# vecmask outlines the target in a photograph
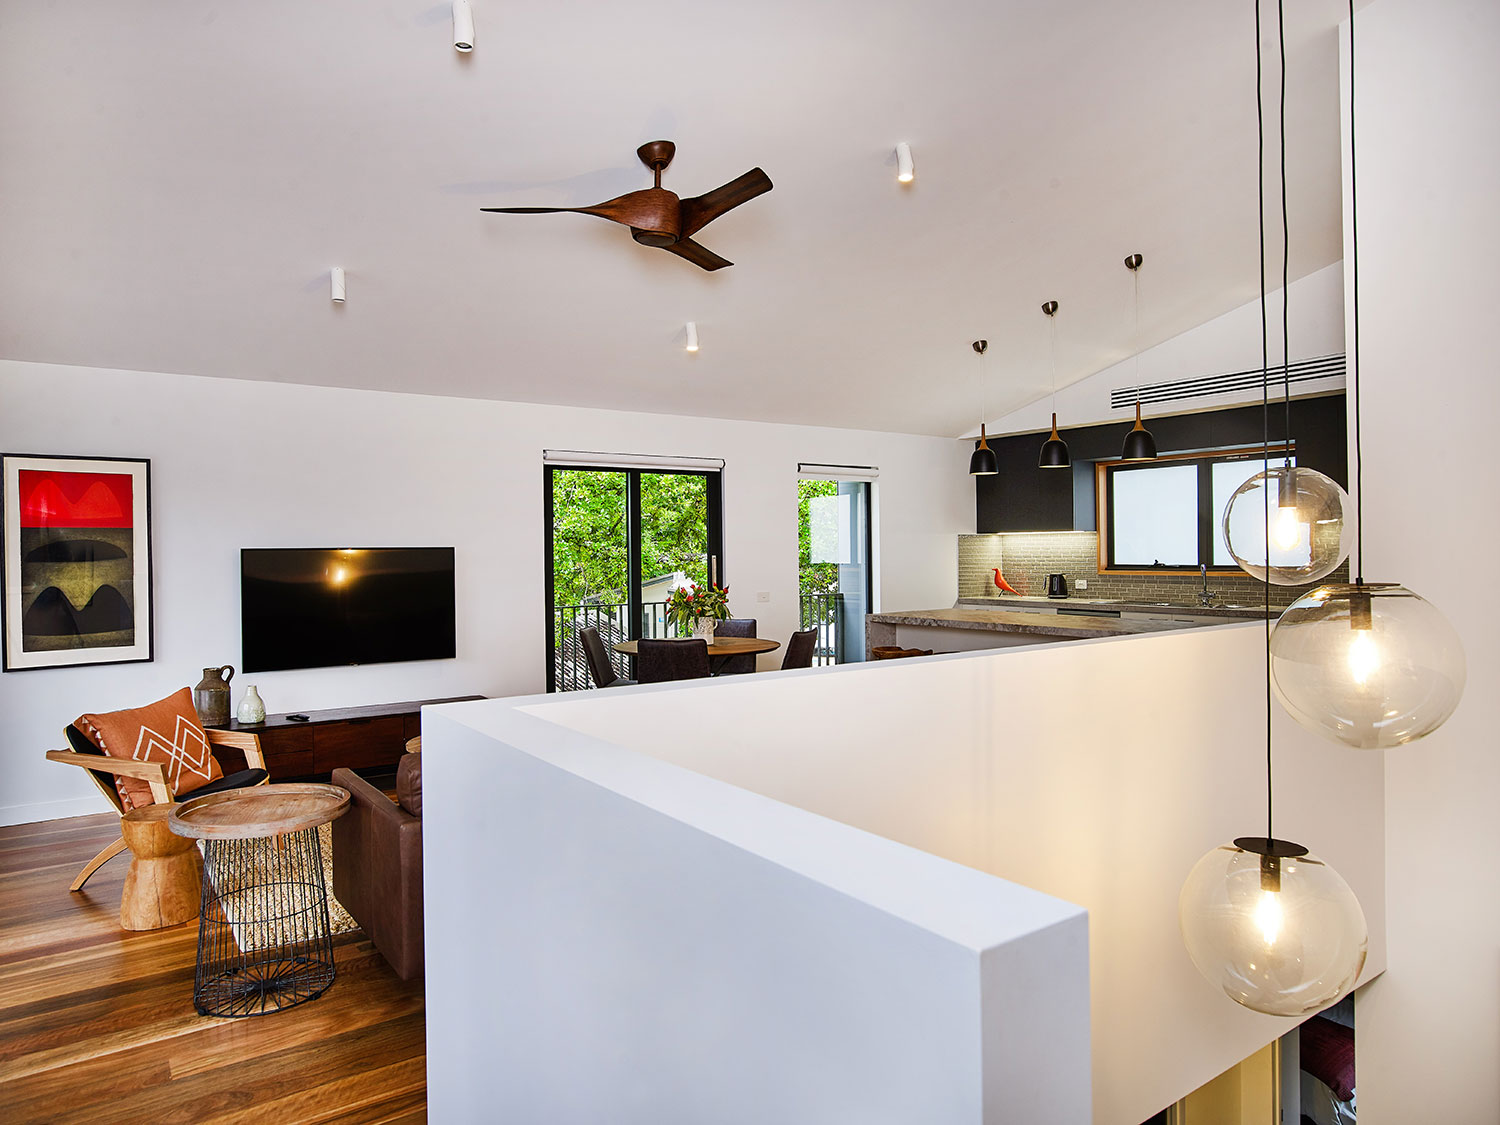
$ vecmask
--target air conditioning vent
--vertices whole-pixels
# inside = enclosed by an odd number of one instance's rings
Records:
[[[1110,404],[1112,409],[1131,408],[1138,400],[1143,405],[1238,393],[1250,390],[1260,391],[1262,376],[1261,369],[1255,368],[1237,372],[1141,385],[1137,387],[1119,387],[1110,391]],[[1292,385],[1327,379],[1343,379],[1345,375],[1345,355],[1341,353],[1305,360],[1292,362],[1288,379]],[[1267,369],[1272,397],[1276,396],[1283,384],[1283,365],[1276,365]]]

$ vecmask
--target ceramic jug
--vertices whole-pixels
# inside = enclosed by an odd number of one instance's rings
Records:
[[[233,665],[217,666],[203,669],[203,678],[193,691],[194,706],[202,723],[206,726],[224,725],[228,723],[230,715],[230,694],[229,682],[234,674]]]
[[[247,725],[259,724],[265,722],[266,712],[264,702],[259,695],[255,685],[247,685],[246,692],[237,709],[236,717],[239,723]]]

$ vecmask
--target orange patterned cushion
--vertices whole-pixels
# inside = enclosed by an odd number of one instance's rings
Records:
[[[207,737],[193,706],[191,691],[185,687],[169,697],[143,707],[106,713],[83,715],[73,724],[106,755],[124,759],[165,762],[168,787],[179,797],[223,776],[219,765],[211,755]],[[135,778],[115,777],[116,785],[126,811],[154,803],[148,782]]]

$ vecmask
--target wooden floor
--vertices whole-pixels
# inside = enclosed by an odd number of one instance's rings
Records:
[[[161,931],[128,934],[119,927],[118,905],[130,855],[113,858],[79,894],[66,887],[86,861],[118,833],[118,817],[107,814],[0,828],[0,1122],[164,1123],[169,1122],[417,1122],[425,1120],[425,1021],[422,982],[402,983],[358,931],[335,939],[337,979],[324,996],[289,1011],[235,1020],[198,1016],[192,1003],[197,921]]]

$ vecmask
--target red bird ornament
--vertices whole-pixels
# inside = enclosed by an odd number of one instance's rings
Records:
[[[995,586],[1004,592],[1019,596],[1019,592],[1012,587],[1003,577],[998,568],[993,568],[994,582]]]

